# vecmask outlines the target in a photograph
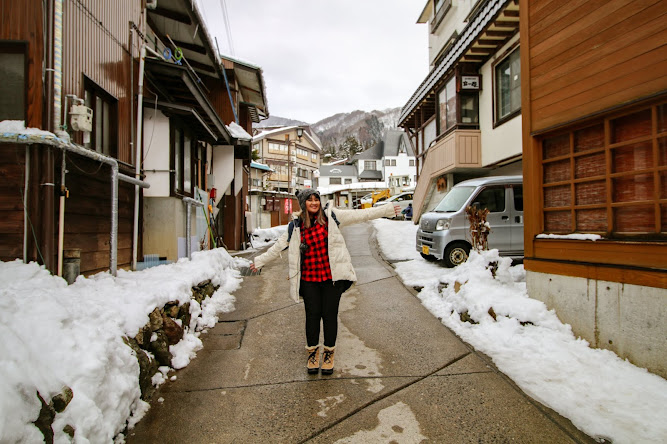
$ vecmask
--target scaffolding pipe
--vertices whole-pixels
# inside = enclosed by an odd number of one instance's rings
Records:
[[[112,158],[62,139],[52,134],[44,132],[41,134],[5,133],[0,134],[0,143],[26,144],[30,145],[34,144],[45,145],[56,147],[108,165],[111,167],[111,195],[112,199],[111,212],[110,253],[110,272],[113,276],[117,276],[117,243],[118,221],[118,180],[121,180],[132,183],[141,183],[142,188],[149,188],[149,184],[140,180],[119,173],[119,168],[118,161]]]
[[[140,180],[141,174],[141,158],[143,143],[142,139],[143,109],[143,91],[146,48],[146,42],[142,36],[139,57],[138,88],[136,131],[135,162],[135,177]],[[139,213],[140,209],[139,207],[140,195],[139,186],[135,186],[134,199],[133,230],[132,253],[132,270],[136,270],[138,250]],[[143,32],[146,32],[146,10],[144,9],[142,18]]]
[[[186,205],[186,250],[188,259],[191,259],[191,206],[194,205],[198,207],[204,207],[204,203],[188,197],[184,197],[183,201]]]

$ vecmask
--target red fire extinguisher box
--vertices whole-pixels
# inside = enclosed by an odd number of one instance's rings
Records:
[[[212,188],[209,193],[210,198],[215,199],[216,197],[217,192],[216,188]]]

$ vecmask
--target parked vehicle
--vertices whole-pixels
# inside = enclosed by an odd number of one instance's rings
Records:
[[[412,204],[413,200],[413,192],[403,192],[387,198],[381,201],[379,201],[373,204],[374,207],[381,205],[388,204],[396,204],[400,206],[401,212],[406,208],[407,208],[408,204]],[[403,215],[399,212],[399,218],[403,218]]]
[[[522,176],[492,176],[464,181],[457,184],[448,192],[434,209],[421,216],[416,236],[416,248],[427,261],[442,260],[447,267],[454,267],[466,261],[471,248],[469,224],[464,210],[470,205],[489,209],[487,220],[491,229],[488,239],[488,249],[498,249],[500,254],[515,259],[523,258],[523,209]]]

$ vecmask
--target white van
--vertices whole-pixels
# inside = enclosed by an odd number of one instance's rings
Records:
[[[427,261],[442,260],[447,267],[454,267],[466,261],[471,248],[469,224],[464,210],[470,205],[490,209],[486,219],[491,228],[488,238],[488,249],[498,249],[500,254],[515,259],[523,258],[524,251],[523,232],[523,209],[522,176],[492,176],[463,181],[457,184],[448,192],[434,209],[421,215],[416,237],[416,248]]]

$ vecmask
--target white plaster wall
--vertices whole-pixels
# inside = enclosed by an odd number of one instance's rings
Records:
[[[178,237],[185,237],[186,231],[186,206],[180,199],[168,197],[155,197],[144,200],[143,208],[144,212],[143,224],[144,228],[143,241],[143,248],[144,254],[157,254],[172,261],[178,261]],[[196,223],[196,212],[191,210],[191,226],[194,234]]]
[[[212,148],[212,159],[211,163],[212,167],[212,173],[214,177],[215,187],[218,191],[215,202],[216,206],[229,187],[234,177],[235,171],[234,149],[233,146],[219,145]]]
[[[398,156],[384,158],[389,160],[396,159],[396,166],[384,166],[384,176],[385,182],[388,186],[390,176],[408,176],[410,179],[410,186],[415,187],[414,179],[416,175],[416,166],[409,166],[409,160],[415,160],[415,158],[407,156],[407,154],[400,152]]]
[[[452,6],[445,16],[437,29],[435,34],[430,34],[430,22],[428,23],[429,41],[429,64],[432,70],[435,58],[444,45],[449,39],[455,30],[460,34],[467,24],[464,20],[477,0],[452,0]]]
[[[636,365],[642,367],[665,378],[667,374],[667,323],[663,321],[667,316],[667,290],[664,289],[534,272],[527,271],[526,276],[527,289],[529,296],[545,303],[549,309],[554,309],[560,320],[571,325],[574,335],[585,339],[594,347],[612,350],[622,358],[626,358]]]
[[[143,137],[144,157],[143,168],[146,170],[161,170],[157,172],[152,172],[146,171],[146,177],[145,181],[150,184],[150,188],[143,189],[143,195],[146,197],[168,197],[170,194],[170,174],[168,171],[170,167],[170,137],[169,118],[160,111],[153,108],[145,107],[143,111],[144,115],[143,126]]]
[[[520,114],[493,129],[493,95],[494,91],[493,84],[493,63],[514,43],[519,40],[519,35],[516,35],[483,65],[480,72],[482,76],[482,89],[479,95],[480,123],[482,154],[482,165],[486,166],[522,153],[522,144],[521,131],[522,127]]]

